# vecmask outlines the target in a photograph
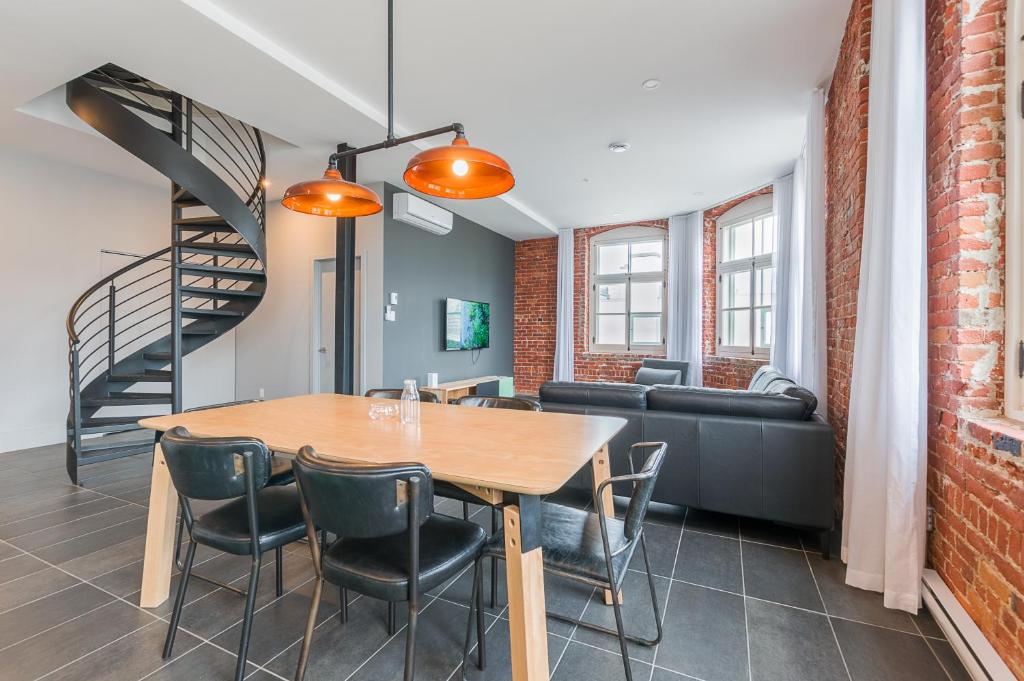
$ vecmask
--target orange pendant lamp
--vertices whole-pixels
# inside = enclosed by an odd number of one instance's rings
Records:
[[[298,183],[288,188],[281,203],[289,209],[313,215],[341,218],[371,215],[382,211],[382,203],[377,194],[365,186],[345,180],[337,169],[339,160],[357,155],[451,132],[457,133],[451,145],[426,150],[411,158],[404,174],[404,180],[413,189],[432,196],[454,199],[480,199],[498,196],[513,188],[515,180],[508,163],[498,156],[485,150],[469,146],[462,124],[458,123],[398,138],[394,137],[393,0],[388,0],[388,132],[384,141],[357,149],[349,148],[331,155],[328,168],[322,179]]]
[[[285,207],[295,211],[318,216],[339,218],[369,216],[380,212],[383,207],[380,197],[372,190],[362,185],[344,180],[339,170],[330,166],[325,172],[322,179],[301,182],[288,188],[281,202]]]
[[[452,199],[476,199],[489,198],[505,193],[514,187],[515,179],[507,162],[500,157],[486,150],[470,146],[463,133],[459,130],[451,145],[429,149],[421,152],[411,159],[403,176],[406,183],[413,189],[429,195]]]

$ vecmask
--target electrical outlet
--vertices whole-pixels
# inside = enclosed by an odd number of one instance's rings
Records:
[[[258,395],[259,393],[259,399],[261,400],[265,399],[265,389],[263,388],[259,388]]]
[[[926,511],[926,531],[931,532],[935,530],[934,521],[934,507],[928,505]]]

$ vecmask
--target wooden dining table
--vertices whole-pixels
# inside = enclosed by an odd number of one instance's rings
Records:
[[[197,436],[242,436],[259,438],[273,451],[295,455],[302,446],[311,445],[323,458],[380,464],[415,461],[426,465],[437,479],[449,481],[475,494],[484,504],[503,505],[512,673],[513,681],[536,681],[549,679],[540,510],[541,497],[559,489],[590,461],[595,485],[610,476],[608,442],[626,423],[625,418],[482,408],[422,403],[419,424],[403,424],[396,418],[373,420],[368,415],[370,405],[381,400],[333,394],[317,394],[251,403],[143,419],[139,425],[161,433],[181,425]],[[178,500],[158,440],[155,444],[140,605],[152,609],[167,601],[171,581]],[[613,514],[610,486],[605,497],[596,503],[602,513]]]

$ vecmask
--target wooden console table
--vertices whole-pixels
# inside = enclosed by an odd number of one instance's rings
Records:
[[[421,390],[434,393],[444,405],[451,400],[457,399],[464,396],[476,394],[477,385],[500,380],[500,376],[484,376],[481,377],[457,380],[441,383],[436,387],[422,387]]]

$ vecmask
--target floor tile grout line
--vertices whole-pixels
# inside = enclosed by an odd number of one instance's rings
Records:
[[[574,624],[569,636],[567,644],[559,656],[549,673],[549,677],[554,675],[569,648],[569,646],[573,641],[578,625]],[[578,619],[582,620],[589,605],[594,596],[598,592],[595,586],[586,601]],[[585,506],[583,510],[588,511],[595,502],[596,499],[591,499]],[[613,594],[612,598],[616,598],[619,594]],[[545,631],[547,631],[546,621],[545,623]],[[546,596],[545,598],[545,611],[546,609]],[[511,629],[510,631],[510,639],[511,637]]]
[[[140,631],[149,627],[158,625],[158,621],[154,621],[145,624],[117,638],[66,663],[35,678],[35,681],[39,681],[60,671],[84,659],[89,656],[106,648]],[[183,655],[201,646],[202,641],[195,646],[187,651]]]
[[[689,508],[684,513],[683,520],[679,530],[676,549],[671,570],[671,574],[674,576],[677,568],[680,554],[682,541],[685,531],[686,519],[689,514]],[[667,616],[671,594],[672,584],[672,580],[670,577],[665,598],[664,611],[661,615],[661,626],[663,631],[665,620]],[[660,641],[655,647],[652,658],[652,669],[649,677],[649,681],[653,681],[660,645]],[[651,574],[654,574],[652,570]]]
[[[0,654],[12,648],[56,629],[64,625],[84,617],[113,603],[113,601],[108,601],[97,606],[75,615],[52,626],[46,628],[24,638],[4,646],[0,648]]]
[[[135,522],[144,517],[144,514],[120,522],[87,532],[43,546],[33,548],[32,551],[41,551],[49,549],[99,533],[113,528],[122,526],[130,523]],[[12,543],[11,546],[17,546]]]
[[[752,670],[750,646],[750,630],[746,596],[745,569],[743,554],[742,525],[741,521],[737,519],[737,531],[739,543],[739,552],[741,575],[742,600],[744,615],[744,627],[748,673],[748,677],[749,681],[753,681]]]
[[[826,604],[808,555],[805,549],[804,555],[805,559],[824,611],[829,626],[848,677],[849,681],[853,681],[846,657],[841,645],[831,617],[829,613],[827,604]],[[801,538],[801,545],[803,548],[803,541]]]
[[[396,630],[394,635],[388,637],[381,646],[372,653],[355,669],[341,681],[348,681],[384,649],[391,641],[396,639],[408,626],[408,621]],[[418,612],[422,613],[428,609],[438,598],[434,597]]]
[[[79,521],[97,517],[104,514],[126,508],[131,504],[122,501],[122,505],[113,507],[105,510],[79,517],[74,519],[21,534],[6,538],[7,541],[21,539],[38,533],[51,531],[56,529]],[[41,548],[48,548],[46,547],[38,547]]]
[[[20,608],[28,606],[50,597],[64,592],[82,584],[87,584],[87,582],[76,579],[76,582],[60,589],[43,595],[20,604],[0,611],[0,617]]]
[[[918,633],[924,640],[926,645],[931,653],[933,655],[949,681],[953,681],[952,676],[930,642],[928,638],[923,633],[917,623],[911,615],[907,613],[908,617]]]
[[[630,656],[630,661],[639,663],[651,667],[652,678],[654,671],[661,670],[695,681],[707,681],[698,677],[634,657]],[[574,640],[569,643],[576,644],[620,658],[620,653],[580,640]],[[566,637],[552,633],[551,635],[569,642]]]
[[[97,498],[90,499],[81,503],[36,514],[0,523],[0,528],[38,518],[47,515],[69,511],[79,507],[105,500],[110,497],[101,496]],[[116,500],[125,503],[132,503],[118,499]],[[0,500],[0,505],[3,505],[3,500]]]
[[[294,641],[269,659],[264,664],[264,666],[268,665],[286,653],[297,645],[301,644],[303,636]],[[336,618],[340,617],[339,612],[334,612],[320,623],[315,625],[313,631],[315,632],[323,627]],[[351,606],[363,598],[363,594],[358,594],[355,598],[348,602],[348,606]]]

